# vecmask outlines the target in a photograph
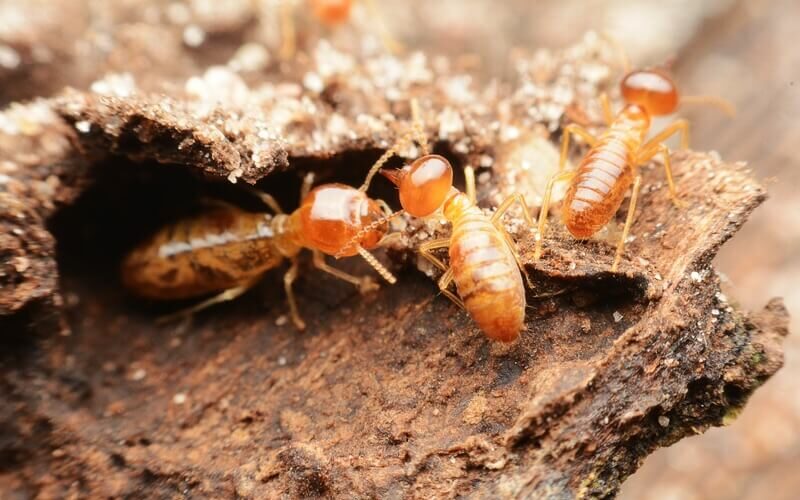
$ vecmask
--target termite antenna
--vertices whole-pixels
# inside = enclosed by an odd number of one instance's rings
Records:
[[[667,57],[661,65],[656,68],[660,69],[668,74],[672,73],[675,66],[678,60],[676,55],[672,54],[671,56]]]
[[[385,267],[368,251],[359,245],[356,248],[360,256],[371,265],[380,276],[390,284],[395,284],[397,280],[391,272]]]
[[[555,291],[542,293],[530,296],[528,296],[532,299],[539,299],[550,298],[560,296],[565,294],[573,290],[575,288],[567,287]]]
[[[247,187],[246,190],[252,195],[257,198],[268,207],[272,210],[274,214],[284,214],[284,211],[276,199],[272,195],[258,190],[252,187]],[[211,200],[214,205],[218,205],[223,202],[221,202],[218,200]]]
[[[418,102],[416,98],[411,98],[410,103],[412,118],[411,130],[400,137],[393,146],[382,155],[370,169],[363,184],[359,187],[359,191],[366,192],[370,184],[372,179],[391,157],[395,155],[400,149],[404,147],[411,141],[417,141],[423,154],[428,156],[429,152]]]
[[[732,118],[736,116],[736,108],[734,104],[724,98],[716,96],[704,95],[692,95],[688,96],[680,96],[680,104],[690,104],[709,105],[717,108],[729,117]]]
[[[410,103],[412,118],[412,129],[415,135],[415,139],[421,148],[422,156],[425,156],[429,154],[429,150],[424,129],[424,123],[417,98],[411,98]]]
[[[386,24],[385,19],[374,0],[364,0],[364,3],[369,11],[374,22],[377,26],[379,35],[384,45],[392,54],[396,55],[401,54],[404,50],[403,45],[394,38],[390,33],[389,29]]]
[[[414,132],[413,130],[408,132],[399,138],[394,145],[383,154],[370,169],[363,184],[359,187],[359,191],[366,192],[370,184],[372,179],[388,160],[393,156],[412,139]]]
[[[293,6],[291,0],[281,0],[280,9],[280,27],[282,42],[279,51],[280,59],[287,60],[292,58],[296,51],[296,33],[293,15]]]
[[[383,217],[380,218],[361,228],[335,255],[335,258],[342,258],[346,252],[355,246],[360,247],[357,243],[363,239],[365,235],[375,230],[392,219],[403,213],[403,209],[392,213],[389,213]]]
[[[631,70],[631,65],[630,60],[624,47],[617,37],[606,31],[601,32],[601,37],[607,41],[617,53],[619,60],[625,74],[629,73]]]
[[[386,208],[390,210],[385,216],[379,219],[374,221],[367,225],[362,228],[350,242],[352,244],[353,241],[357,241],[362,238],[368,233],[377,229],[381,226],[387,223],[392,219],[398,216],[404,212],[404,210],[399,210],[391,213],[391,209],[386,204]]]
[[[300,194],[300,202],[306,199],[314,183],[315,177],[314,172],[308,172],[304,177],[301,185]]]

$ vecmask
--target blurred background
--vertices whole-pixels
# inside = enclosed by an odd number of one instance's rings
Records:
[[[391,32],[408,47],[454,55],[476,53],[485,79],[510,76],[509,54],[513,48],[562,48],[582,39],[586,31],[606,32],[621,42],[635,66],[670,62],[680,87],[687,93],[717,95],[733,101],[739,112],[732,120],[712,109],[693,108],[685,111],[692,124],[691,142],[696,150],[716,150],[728,161],[746,161],[769,191],[770,197],[734,239],[724,246],[716,262],[729,298],[749,310],[759,310],[771,296],[783,296],[792,315],[791,334],[785,341],[786,366],[754,396],[738,419],[726,429],[715,429],[654,453],[622,488],[622,499],[797,499],[800,486],[800,289],[800,169],[792,147],[800,144],[800,51],[796,48],[800,3],[796,0],[422,0],[376,0]],[[161,66],[176,75],[191,74],[230,58],[228,47],[237,47],[260,27],[253,23],[254,4],[258,15],[273,11],[278,0],[121,0],[117,2],[65,0],[0,0],[0,103],[54,93],[67,84],[82,87],[103,75],[97,69],[136,72],[136,67]],[[114,31],[118,45],[130,40],[151,42],[120,53],[140,56],[115,58],[102,29]],[[173,30],[159,30],[159,26],[179,26],[176,46],[191,52],[190,65],[170,54]],[[371,19],[361,6],[353,23],[369,31]],[[353,36],[352,29],[326,32],[336,44]],[[214,36],[216,50],[203,42]],[[95,64],[101,52],[104,64]]]

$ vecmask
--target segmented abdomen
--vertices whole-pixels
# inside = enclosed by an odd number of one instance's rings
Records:
[[[195,297],[245,284],[281,262],[282,257],[275,249],[271,241],[272,233],[268,218],[261,214],[248,213],[234,207],[222,207],[175,223],[163,228],[128,254],[123,261],[121,269],[123,284],[132,292],[145,298],[170,300]]]
[[[520,272],[515,259],[505,239],[487,217],[475,207],[454,222],[449,252],[454,278],[459,294],[464,301],[466,309],[473,319],[491,339],[508,342],[516,339],[524,325],[525,307],[525,291]]]
[[[597,145],[590,149],[579,165],[576,174],[565,195],[562,214],[564,223],[572,235],[578,238],[588,238],[608,223],[619,208],[625,195],[633,180],[632,164],[634,151],[638,148],[638,141],[625,131],[612,129],[602,136]]]

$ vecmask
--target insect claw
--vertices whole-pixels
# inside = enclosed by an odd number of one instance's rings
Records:
[[[305,330],[307,326],[306,324],[301,318],[292,316],[292,321],[294,325],[297,330],[303,331]]]
[[[380,284],[368,276],[364,276],[359,287],[359,291],[362,295],[366,295],[372,292],[376,291],[380,289]]]

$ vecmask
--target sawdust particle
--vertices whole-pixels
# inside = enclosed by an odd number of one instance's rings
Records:
[[[482,419],[487,407],[487,399],[481,392],[480,394],[475,395],[465,409],[462,416],[463,421],[467,424],[474,425],[479,423]]]

